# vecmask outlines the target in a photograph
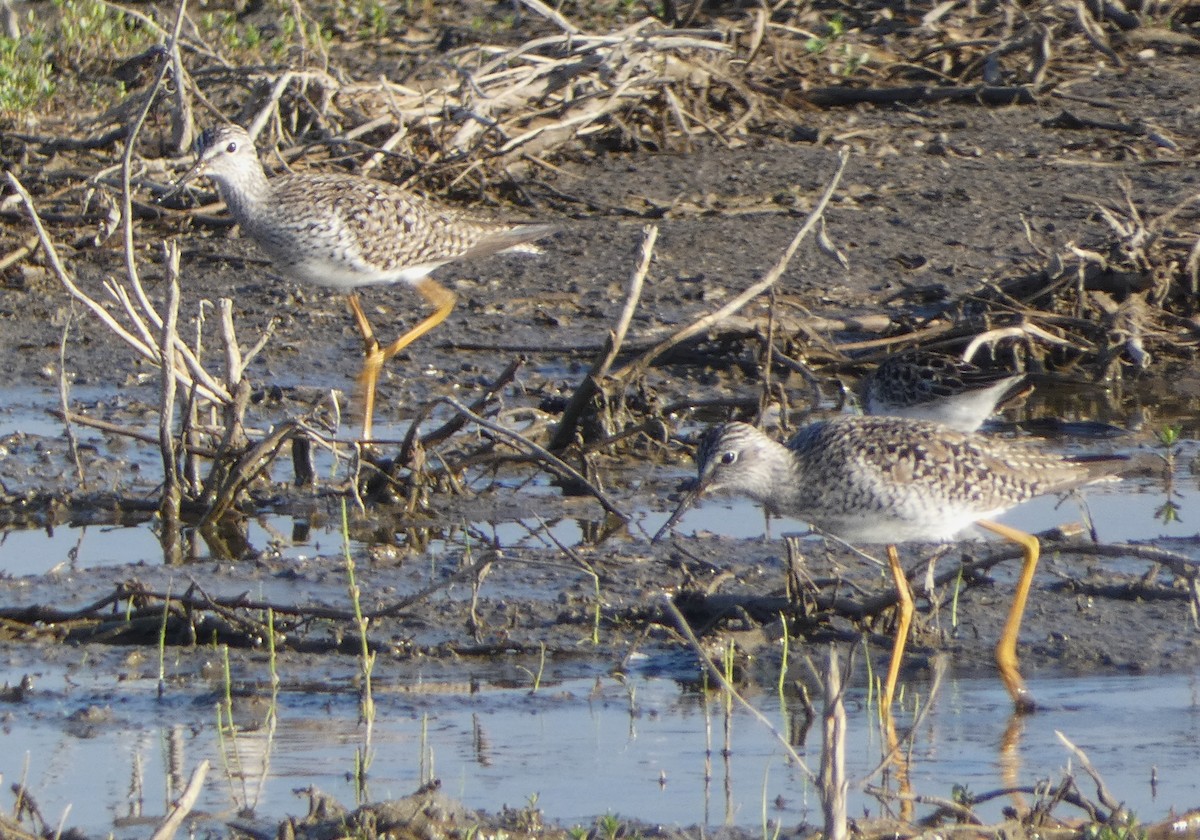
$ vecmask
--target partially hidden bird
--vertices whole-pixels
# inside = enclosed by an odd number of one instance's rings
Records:
[[[863,379],[860,388],[864,412],[871,415],[904,417],[939,422],[961,431],[976,431],[1004,404],[1027,388],[1025,373],[984,369],[959,357],[925,350],[915,350],[890,355]]]

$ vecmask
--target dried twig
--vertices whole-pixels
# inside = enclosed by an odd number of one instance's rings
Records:
[[[136,335],[118,321],[100,304],[80,289],[63,266],[53,242],[43,224],[32,198],[21,182],[10,171],[6,175],[10,184],[20,197],[37,232],[44,252],[55,275],[71,296],[97,316],[106,327],[138,354],[156,364],[160,364],[162,358],[151,337],[153,333],[141,317],[133,318]],[[194,387],[202,397],[216,403],[225,403],[231,398],[228,392],[205,372],[197,359],[181,343],[175,346],[177,360],[182,356],[183,366],[178,361],[172,366],[178,383],[185,388]],[[108,290],[125,308],[128,315],[135,312],[127,294],[110,285]],[[152,320],[158,321],[156,312]],[[157,328],[162,329],[159,321]]]
[[[830,645],[828,649],[828,662],[823,681],[824,687],[823,733],[820,771],[818,781],[819,792],[824,819],[824,836],[830,840],[844,840],[847,836],[847,804],[848,782],[845,776],[846,715],[843,701],[844,691],[836,646]]]
[[[843,149],[839,154],[839,166],[816,205],[774,267],[760,279],[719,309],[704,316],[660,342],[636,359],[628,363],[613,374],[614,378],[622,378],[628,381],[642,374],[657,358],[685,341],[710,329],[738,311],[750,301],[769,288],[782,276],[799,245],[816,226],[821,218],[839,183],[849,158],[849,150]]]
[[[432,405],[427,405],[418,413],[402,443],[398,459],[400,463],[408,464],[413,455],[418,438],[423,449],[434,446],[449,438],[464,427],[468,419],[460,414],[455,416],[439,427],[419,436],[420,427]],[[515,359],[491,382],[484,387],[482,393],[473,400],[470,407],[472,412],[479,413],[506,387],[514,380],[523,363],[522,359]]]
[[[69,418],[69,383],[66,368],[66,347],[71,325],[75,317],[74,306],[64,324],[59,344],[58,375],[59,397],[65,433],[68,445],[68,450],[76,471],[76,476],[80,486],[84,486],[86,478],[82,463],[77,439],[72,425]]]
[[[4,271],[11,266],[16,264],[23,260],[27,256],[31,255],[38,245],[38,236],[35,234],[28,237],[16,248],[0,258],[0,271]]]
[[[162,531],[160,536],[165,562],[169,565],[177,564],[182,558],[180,506],[182,493],[176,458],[173,424],[176,399],[176,380],[169,366],[163,365],[160,371],[159,443],[163,467],[163,485],[160,509],[163,521]],[[172,240],[166,244],[168,295],[159,348],[164,358],[170,356],[176,336],[180,291],[178,279],[180,254],[177,242]]]
[[[622,346],[630,323],[638,305],[645,278],[648,273],[658,233],[657,226],[649,225],[644,228],[638,265],[630,277],[626,293],[626,301],[615,327],[607,336],[603,350],[572,396],[565,408],[548,447],[552,451],[562,450],[572,441],[577,424],[587,405],[600,390],[599,381],[606,377]]]
[[[209,767],[209,763],[206,759],[201,761],[194,771],[183,793],[173,805],[170,812],[152,835],[151,840],[171,840],[186,817],[191,811],[203,788]]]
[[[1122,804],[1113,797],[1103,779],[1092,765],[1085,752],[1074,744],[1060,730],[1055,730],[1055,735],[1060,741],[1075,757],[1083,769],[1093,780],[1097,787],[1097,795],[1101,804],[1112,812],[1112,816],[1117,816],[1124,811]]]
[[[520,3],[536,13],[549,20],[569,34],[578,34],[582,31],[559,12],[549,7],[540,0],[520,0]]]
[[[561,477],[569,479],[588,491],[608,512],[628,522],[629,516],[621,511],[600,489],[596,487],[574,468],[541,446],[512,430],[484,418],[452,398],[444,397],[439,401],[450,406],[476,424],[513,442],[534,456],[536,460]]]

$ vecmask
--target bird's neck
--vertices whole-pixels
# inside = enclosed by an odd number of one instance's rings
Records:
[[[260,167],[240,174],[236,181],[225,179],[216,179],[219,191],[232,215],[244,226],[249,221],[269,211],[270,195],[270,185],[265,173]]]
[[[804,477],[799,471],[793,454],[788,448],[774,440],[764,438],[760,445],[769,450],[769,456],[760,460],[761,474],[756,477],[756,483],[762,488],[760,502],[784,512],[792,507],[792,503],[802,489]]]

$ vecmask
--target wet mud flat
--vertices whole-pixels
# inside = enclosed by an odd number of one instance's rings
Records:
[[[801,542],[807,588],[799,600],[785,596],[786,554],[777,529],[770,540],[687,533],[652,547],[645,534],[662,521],[679,469],[658,469],[668,477],[641,485],[659,514],[607,535],[594,501],[543,496],[533,509],[491,499],[509,492],[498,487],[471,499],[455,497],[423,516],[350,515],[347,529],[375,664],[372,684],[380,731],[398,726],[419,731],[422,714],[438,719],[469,697],[475,713],[502,722],[511,711],[505,689],[534,697],[517,715],[545,714],[543,696],[587,721],[597,700],[579,684],[609,682],[605,703],[628,704],[611,681],[670,680],[683,692],[719,697],[664,604],[669,596],[703,636],[705,649],[719,663],[731,651],[736,685],[752,696],[770,692],[783,676],[795,715],[821,690],[807,662],[820,662],[831,644],[852,660],[846,682],[864,704],[871,676],[884,670],[891,641],[888,603],[895,597],[881,568],[817,539]],[[360,737],[361,653],[338,526],[341,501],[307,499],[279,507],[309,525],[308,550],[253,540],[237,562],[210,553],[179,568],[147,555],[136,563],[73,569],[67,559],[52,573],[0,581],[13,691],[6,698],[13,725],[26,716],[73,739],[128,725],[129,705],[165,721],[207,720],[228,694],[244,745],[262,729],[277,690],[282,714],[289,722],[335,720],[342,737]],[[1156,562],[1195,556],[1195,537],[1154,540],[1106,557],[1076,535],[1059,543],[1049,537],[1018,648],[1024,673],[1038,695],[1056,681],[1125,673],[1151,682],[1164,673],[1195,673],[1200,651],[1184,579]],[[1008,702],[993,671],[992,649],[1006,615],[1020,555],[1000,545],[964,542],[936,560],[933,595],[922,598],[901,684],[910,698],[923,696],[938,670],[994,683],[989,719]],[[475,824],[539,834],[560,831],[533,806],[485,816],[426,791],[417,826],[430,819],[451,837]],[[917,581],[938,547],[912,545],[902,555]],[[565,547],[532,548],[503,525],[509,516],[542,541],[571,540]],[[166,643],[165,701],[140,700],[157,681],[159,638]],[[400,811],[368,803],[350,819],[380,826]],[[791,807],[771,816],[801,833],[816,814]],[[336,789],[315,796],[317,816],[355,799]],[[636,823],[637,807],[619,808],[623,830],[651,835],[662,829]],[[263,831],[262,821],[225,815],[219,823],[236,832]],[[395,790],[384,767],[368,774],[368,791]],[[1071,725],[1057,698],[1035,716]],[[419,713],[394,700],[394,691],[427,698]],[[51,673],[68,666],[74,685],[59,686]],[[1120,771],[1099,767],[1121,797]],[[303,799],[282,809],[303,823]],[[720,502],[702,513],[720,525]],[[642,496],[619,494],[618,502],[632,507]],[[278,799],[263,803],[263,813],[278,814]],[[792,637],[784,654],[782,616]],[[18,689],[17,675],[32,677],[28,689]],[[1033,781],[1020,775],[1013,786],[1032,788]],[[343,773],[352,773],[352,762],[342,750]],[[419,745],[401,747],[415,763]],[[884,830],[864,819],[862,831]],[[277,654],[267,652],[273,630]]]
[[[260,729],[271,704],[270,640],[286,692],[325,699],[351,730],[363,714],[365,643],[379,693],[434,674],[449,696],[472,695],[474,684],[527,685],[647,672],[691,686],[704,682],[699,658],[664,605],[669,596],[717,659],[729,650],[736,684],[749,693],[784,679],[791,700],[820,692],[801,656],[821,660],[829,643],[856,655],[846,681],[861,691],[887,660],[893,594],[880,567],[817,539],[799,543],[807,588],[790,599],[782,586],[789,564],[781,536],[723,537],[722,504],[664,544],[648,542],[672,505],[696,431],[711,420],[752,416],[766,395],[775,400],[769,422],[788,426],[812,407],[811,386],[798,369],[766,365],[763,348],[779,335],[780,352],[818,375],[824,410],[886,351],[941,340],[956,348],[976,332],[1034,322],[1067,344],[997,351],[998,364],[1019,360],[1044,377],[1039,388],[1071,395],[1018,408],[1006,433],[1048,437],[1047,445],[1148,455],[1138,488],[1178,507],[1174,535],[1101,550],[1078,534],[1048,538],[1018,648],[1027,678],[1195,672],[1200,663],[1200,635],[1195,628],[1195,557],[1194,441],[1199,438],[1188,259],[1196,240],[1195,53],[1125,46],[1120,68],[1096,60],[1050,93],[1000,106],[964,99],[816,109],[730,136],[700,132],[656,148],[635,119],[542,164],[513,170],[522,206],[507,212],[562,224],[541,258],[500,257],[446,268],[440,276],[462,299],[446,323],[391,364],[381,384],[378,451],[355,462],[352,404],[362,345],[338,296],[278,279],[252,243],[184,205],[139,222],[134,248],[156,307],[168,297],[161,241],[180,239],[183,321],[227,298],[243,349],[270,328],[271,336],[243,371],[249,394],[243,417],[252,446],[284,426],[295,431],[231,497],[228,515],[199,529],[201,493],[184,508],[178,541],[163,524],[158,368],[75,307],[43,256],[10,267],[0,290],[0,350],[14,397],[4,420],[0,521],[6,530],[106,528],[149,531],[167,547],[80,567],[69,552],[47,558],[46,572],[0,579],[0,614],[12,681],[3,698],[8,727],[60,719],[65,736],[107,726],[102,702],[76,709],[71,689],[39,689],[38,660],[105,682],[156,680],[160,639],[172,662],[161,682],[172,703],[220,704],[226,683]],[[944,655],[956,677],[990,677],[1018,558],[1002,545],[963,543],[931,562],[936,546],[905,546],[904,565],[926,582],[903,680],[925,686]],[[548,447],[625,305],[648,224],[657,229],[652,258],[614,369],[620,371],[769,272],[839,166],[842,146],[851,154],[824,216],[826,242],[803,244],[773,290],[620,382],[605,381],[558,451],[586,483],[473,420],[451,428],[415,457],[405,437],[416,418],[426,434],[465,417],[447,398]],[[312,793],[313,827],[293,819],[279,831],[315,835],[348,822],[370,837],[397,825],[420,836],[565,834],[542,819],[536,803],[484,816],[429,790],[345,817],[328,798]],[[83,236],[80,218],[65,216],[49,225],[75,283],[98,300],[127,262],[120,246]],[[417,297],[401,287],[363,292],[371,319],[399,330],[417,319]],[[591,836],[672,835],[626,811],[608,829],[598,808]],[[314,480],[296,488],[295,444],[313,428]],[[816,817],[782,813],[786,833],[806,834]],[[916,833],[919,827],[862,822],[859,833]],[[67,403],[74,442],[45,416]],[[16,203],[7,217],[16,241],[30,229]],[[1089,816],[1118,826],[1119,809],[1103,804]],[[274,833],[263,826],[228,820],[229,832]],[[219,332],[208,314],[202,328],[211,354]],[[348,557],[367,631],[353,606]],[[1120,434],[1109,441],[1087,425],[1095,421]],[[513,196],[483,191],[492,205]]]

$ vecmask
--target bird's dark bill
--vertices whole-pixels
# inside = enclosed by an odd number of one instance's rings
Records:
[[[696,500],[701,494],[704,488],[703,484],[698,482],[695,487],[688,491],[675,510],[666,522],[652,538],[652,542],[656,542],[676,524],[682,517],[685,512],[693,506]]]

